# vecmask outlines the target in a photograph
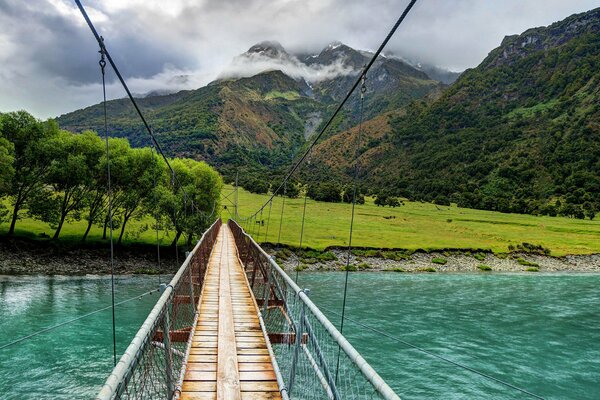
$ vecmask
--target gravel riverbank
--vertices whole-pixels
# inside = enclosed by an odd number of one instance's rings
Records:
[[[499,255],[483,252],[452,251],[448,252],[417,252],[399,260],[389,259],[379,256],[359,256],[352,254],[350,258],[351,270],[378,271],[390,271],[414,273],[427,272],[572,272],[593,272],[600,273],[600,254],[584,255],[573,255],[562,257],[555,257],[521,252]],[[288,271],[294,271],[299,265],[301,270],[320,271],[344,270],[348,251],[339,249],[329,249],[336,259],[327,261],[303,258],[299,260],[293,252],[285,259],[276,256],[277,261]],[[272,248],[267,251],[274,256],[277,252]]]
[[[440,252],[418,252],[405,256],[401,259],[390,259],[380,255],[360,256],[353,254],[350,259],[351,269],[369,271],[391,271],[412,273],[443,272],[591,272],[600,273],[600,254],[554,257],[537,254],[518,252],[503,255],[481,252],[455,251]],[[31,274],[62,275],[110,274],[110,261],[108,249],[102,248],[58,248],[46,243],[18,241],[0,241],[0,274],[14,275]],[[115,270],[116,274],[157,273],[156,252],[155,248],[147,246],[136,248],[116,248],[115,253]],[[287,257],[270,246],[264,246],[268,253],[276,256],[278,263],[288,271],[294,271],[299,265],[301,270],[318,271],[344,270],[346,262],[347,253],[346,249],[329,249],[335,259],[327,260],[302,258],[298,260],[293,250],[287,252]],[[165,249],[161,251],[161,273],[174,273],[179,266],[176,261],[172,250]],[[179,261],[183,261],[183,253]]]
[[[105,248],[71,248],[57,247],[47,243],[41,243],[16,240],[0,242],[0,274],[11,275],[35,275],[39,274],[54,275],[109,274],[111,270],[109,249]],[[115,248],[115,273],[120,274],[149,273],[157,273],[156,248],[148,247],[138,247],[134,248]],[[161,273],[173,273],[178,267],[172,250],[164,249],[161,253]],[[182,255],[180,261],[184,260]]]

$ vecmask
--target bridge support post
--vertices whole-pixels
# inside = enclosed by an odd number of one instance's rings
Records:
[[[296,370],[300,348],[301,348],[303,335],[303,327],[305,316],[305,303],[301,301],[301,309],[300,316],[299,320],[295,323],[295,345],[293,357],[291,366],[289,382],[288,387],[288,393],[291,395],[295,378]],[[308,296],[309,292],[309,289],[304,289],[301,291]]]

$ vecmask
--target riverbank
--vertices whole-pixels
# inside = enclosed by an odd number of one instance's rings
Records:
[[[4,239],[0,241],[0,274],[9,275],[66,275],[107,274],[111,273],[110,252],[108,248],[97,245],[66,246],[62,244],[49,241],[33,241],[18,239]],[[157,256],[156,247],[141,245],[139,246],[124,246],[115,248],[114,266],[116,274],[153,274],[162,273],[166,274],[175,272],[178,267],[173,250],[169,248],[161,249],[161,270],[157,268]],[[180,262],[183,261],[183,254],[180,254]]]
[[[405,253],[401,251],[361,250],[353,250],[350,259],[350,270],[373,271],[388,271],[414,273],[453,272],[565,272],[591,272],[600,273],[600,254],[582,255],[571,255],[560,257],[518,251],[509,253],[499,254],[474,250],[458,250]],[[346,270],[347,254],[347,249],[334,248],[324,252],[314,252],[308,256],[297,257],[294,249],[277,249],[269,246],[266,251],[275,257],[280,265],[287,271],[342,271]]]
[[[412,273],[455,272],[591,272],[600,273],[600,254],[584,255],[571,255],[560,257],[524,252],[497,254],[475,250],[419,251],[413,253],[407,252],[370,249],[354,249],[350,259],[350,269],[364,271],[388,271]],[[110,254],[107,248],[97,246],[61,246],[51,242],[32,241],[16,239],[0,241],[0,274],[9,275],[67,275],[110,274]],[[322,252],[310,251],[298,258],[294,248],[276,248],[271,245],[265,245],[265,250],[276,258],[279,264],[288,272],[303,271],[345,271],[347,250],[338,248],[332,248]],[[137,246],[116,247],[115,252],[115,274],[157,274],[156,247],[142,245]],[[174,273],[179,267],[172,248],[161,248],[161,273]],[[183,262],[184,256],[181,252],[179,261]]]

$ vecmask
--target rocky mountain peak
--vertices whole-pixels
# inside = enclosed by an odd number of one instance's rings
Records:
[[[567,42],[573,38],[589,32],[598,32],[600,29],[600,7],[588,12],[579,14],[575,14],[561,21],[552,24],[546,27],[531,28],[519,35],[513,35],[505,36],[499,48],[492,51],[484,61],[483,65],[487,67],[493,67],[510,64],[537,51],[555,48]]]
[[[254,45],[250,47],[246,54],[258,54],[269,57],[274,58],[280,58],[283,56],[289,56],[289,55],[282,45],[276,41],[264,41]]]

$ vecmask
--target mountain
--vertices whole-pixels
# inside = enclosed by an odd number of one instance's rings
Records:
[[[417,101],[402,109],[366,122],[360,160],[362,184],[374,191],[387,190],[398,195],[446,204],[451,201],[463,206],[511,212],[559,214],[577,217],[592,217],[600,207],[600,64],[600,8],[574,15],[549,26],[530,29],[519,35],[508,36],[475,68],[466,71],[438,97]],[[353,149],[348,150],[349,143],[356,143],[358,129],[354,128],[329,138],[315,149],[311,166],[306,173],[306,177],[334,175],[348,181]]]
[[[358,51],[339,43],[329,45],[313,57],[290,54],[278,42],[261,42],[235,58],[215,81],[202,88],[175,93],[161,92],[150,93],[137,99],[153,128],[162,147],[170,154],[208,161],[230,177],[237,165],[259,170],[270,169],[290,163],[295,153],[320,126],[355,80],[360,70],[370,57],[370,53]],[[369,117],[400,107],[441,88],[441,83],[431,79],[423,72],[398,59],[379,58],[369,76],[365,114]],[[109,135],[128,138],[133,146],[149,145],[148,136],[128,100],[121,99],[108,102]],[[103,117],[101,103],[60,116],[57,120],[62,128],[78,132],[88,129],[103,131]],[[357,122],[358,94],[351,101],[344,114],[332,129],[331,135],[349,127]]]

